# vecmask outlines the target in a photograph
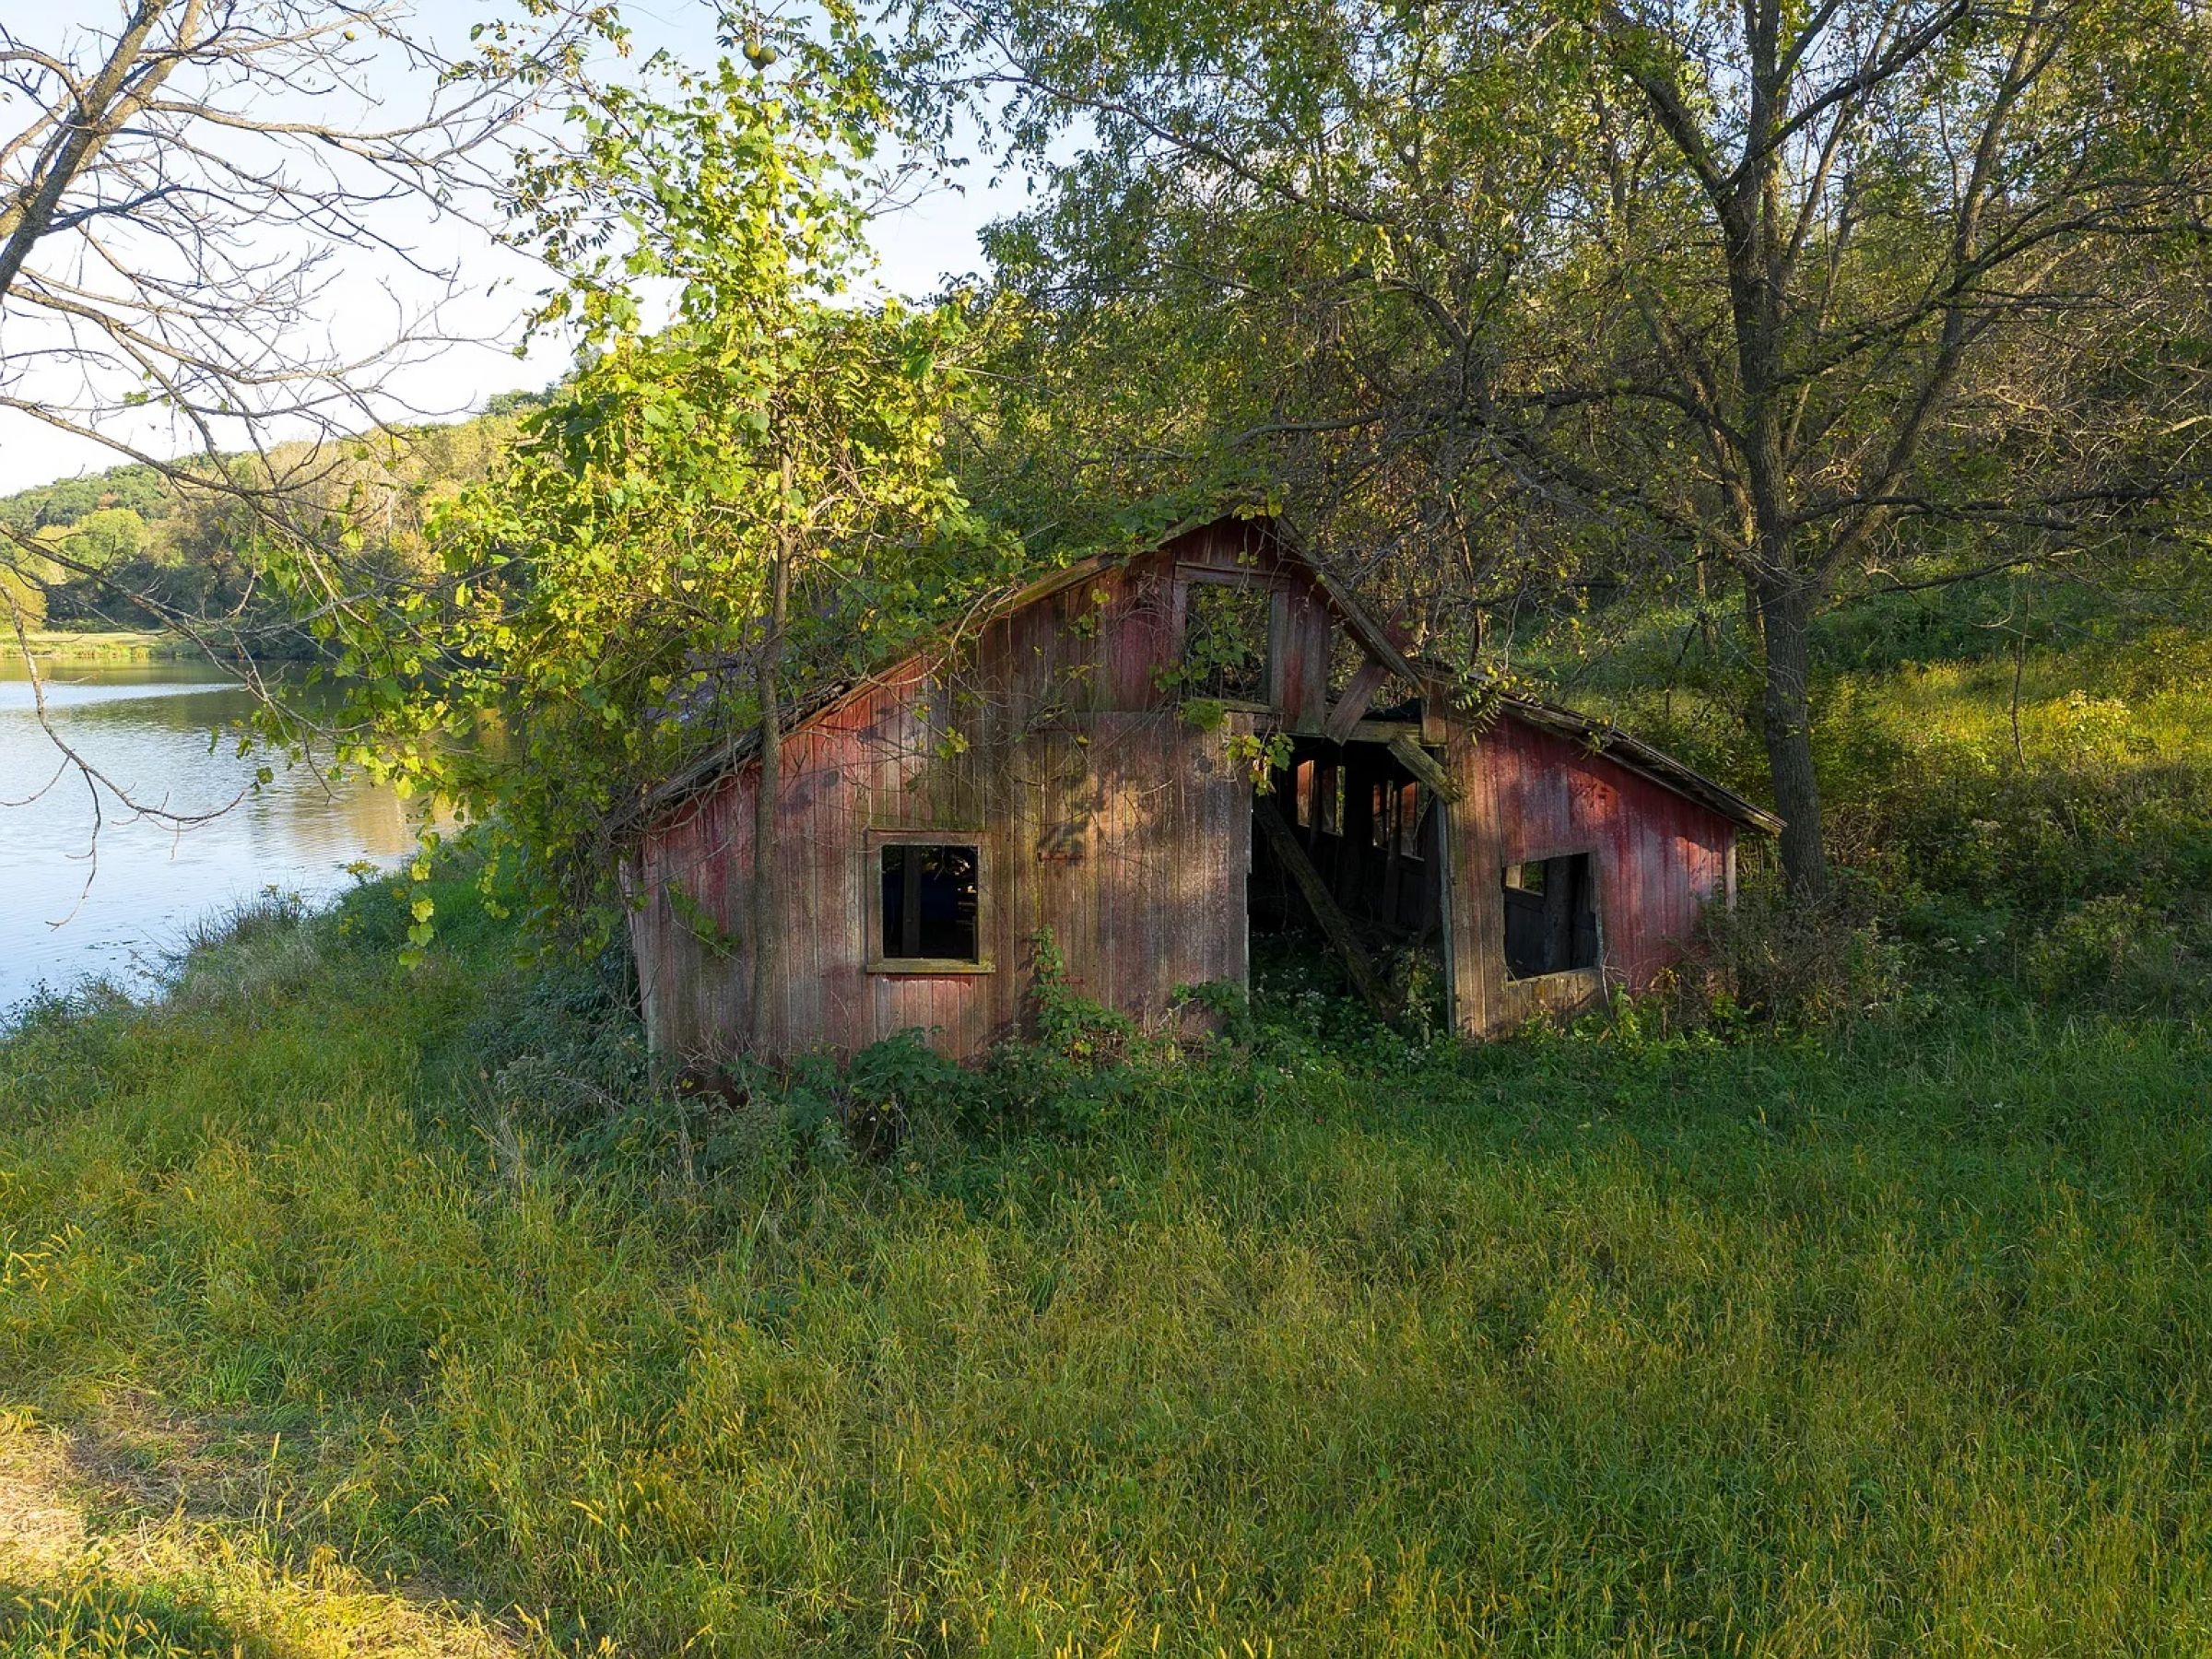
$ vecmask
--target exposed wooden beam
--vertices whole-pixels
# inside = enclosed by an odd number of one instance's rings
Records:
[[[1255,801],[1255,817],[1273,852],[1291,877],[1325,936],[1342,957],[1354,989],[1365,1004],[1381,1018],[1390,1018],[1394,1012],[1388,994],[1372,961],[1305,851],[1269,796],[1262,795]]]
[[[1420,674],[1389,634],[1304,549],[1292,546],[1277,529],[1277,537],[1296,560],[1306,568],[1371,658],[1382,664],[1390,671],[1418,687],[1422,682]]]
[[[1402,734],[1392,736],[1387,745],[1389,751],[1418,780],[1444,800],[1455,802],[1461,799],[1461,790],[1436,758],[1410,736]]]
[[[1406,721],[1361,720],[1353,726],[1346,741],[1355,743],[1370,743],[1386,745],[1394,738],[1402,735],[1418,738],[1419,729],[1418,723]]]
[[[1391,669],[1370,656],[1362,662],[1337,704],[1328,714],[1323,734],[1330,740],[1340,744],[1350,739],[1353,730],[1362,720],[1374,695],[1391,676]]]

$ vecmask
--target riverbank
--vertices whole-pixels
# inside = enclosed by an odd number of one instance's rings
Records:
[[[111,663],[204,660],[197,647],[182,636],[161,631],[83,631],[47,629],[28,631],[25,637],[31,655],[41,660]]]

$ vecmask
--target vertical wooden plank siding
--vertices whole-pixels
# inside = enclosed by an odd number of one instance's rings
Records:
[[[1504,974],[1502,900],[1497,873],[1501,867],[1498,817],[1490,796],[1490,776],[1481,745],[1467,727],[1456,722],[1447,733],[1444,761],[1462,798],[1444,804],[1447,843],[1452,872],[1446,903],[1449,976],[1454,1024],[1464,1034],[1480,1036],[1493,1029]]]
[[[1159,681],[1174,642],[1164,611],[1172,564],[1161,554],[1059,592],[988,624],[959,670],[938,676],[918,659],[803,724],[786,738],[777,918],[784,962],[767,1052],[851,1051],[908,1029],[924,1029],[949,1054],[974,1055],[1017,1027],[1028,1008],[1036,931],[1050,925],[1077,990],[1144,1018],[1165,1017],[1177,985],[1245,977],[1244,877],[1249,834],[1248,786],[1227,762],[1221,734],[1185,725]],[[666,1053],[726,1056],[750,1037],[751,806],[758,762],[748,762],[656,823],[636,860],[632,932],[652,1033]],[[882,830],[933,830],[983,849],[982,972],[875,972]],[[1216,540],[1201,550],[1231,559],[1234,545]]]
[[[1279,575],[1274,599],[1270,700],[1290,732],[1318,734],[1326,723],[1331,648],[1335,638],[1334,619],[1316,584],[1301,571]]]
[[[1604,983],[1640,990],[1679,957],[1705,902],[1728,894],[1736,828],[1730,820],[1622,765],[1508,715],[1474,741],[1453,735],[1446,759],[1467,798],[1449,819],[1455,847],[1453,957],[1455,1018],[1461,1029],[1476,1035],[1499,1030],[1535,1014],[1587,999],[1598,976],[1512,981],[1504,977],[1500,883],[1505,865],[1582,853],[1594,854]]]

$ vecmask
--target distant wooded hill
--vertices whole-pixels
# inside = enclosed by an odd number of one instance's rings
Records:
[[[232,484],[279,495],[292,517],[346,514],[363,539],[360,559],[403,570],[429,560],[424,524],[433,505],[486,475],[514,438],[520,417],[546,401],[546,394],[512,393],[493,398],[483,414],[456,423],[390,431],[332,447],[282,446],[264,455],[225,455],[178,462],[172,475],[147,465],[127,465],[34,487],[0,499],[0,520],[34,546],[27,551],[19,541],[0,560],[0,574],[32,624],[58,629],[204,626],[256,655],[305,654],[310,644],[262,579],[261,526]]]

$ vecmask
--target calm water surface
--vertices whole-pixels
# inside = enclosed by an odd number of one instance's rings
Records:
[[[144,989],[195,919],[269,887],[325,898],[350,883],[344,866],[364,858],[390,866],[413,849],[413,814],[394,794],[354,777],[325,784],[310,768],[277,769],[276,780],[218,818],[182,830],[141,818],[103,791],[96,869],[88,855],[95,812],[86,786],[72,769],[45,789],[62,758],[37,721],[29,674],[18,659],[0,662],[0,1015],[41,983],[59,989],[100,974]],[[249,712],[251,697],[214,670],[188,664],[56,664],[41,665],[51,719],[68,743],[139,800],[187,812],[219,806],[251,784],[259,758],[241,758],[227,735],[211,748],[209,740]]]

